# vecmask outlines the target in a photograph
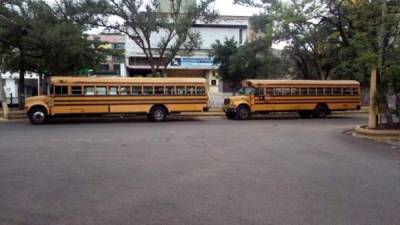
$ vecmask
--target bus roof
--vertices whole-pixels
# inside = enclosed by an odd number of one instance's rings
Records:
[[[361,84],[357,81],[353,80],[270,80],[252,79],[249,79],[242,81],[243,83],[256,86],[261,85],[359,85]]]
[[[116,83],[120,84],[127,83],[146,83],[150,84],[159,83],[187,83],[204,84],[208,81],[204,78],[147,78],[125,77],[66,77],[56,76],[51,78],[51,83],[62,84],[85,83]]]

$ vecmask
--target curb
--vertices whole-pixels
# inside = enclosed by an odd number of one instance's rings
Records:
[[[366,125],[362,125],[364,126],[358,126],[354,129],[353,136],[357,137],[370,139],[378,141],[400,141],[400,130],[378,130],[368,129]]]

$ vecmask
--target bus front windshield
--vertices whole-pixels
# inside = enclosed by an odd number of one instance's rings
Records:
[[[254,88],[252,87],[247,86],[249,87],[241,87],[237,93],[239,95],[253,95],[254,93]]]

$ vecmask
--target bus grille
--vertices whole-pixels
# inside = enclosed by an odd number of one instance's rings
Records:
[[[224,105],[229,105],[230,103],[230,99],[228,98],[226,99],[224,99]]]

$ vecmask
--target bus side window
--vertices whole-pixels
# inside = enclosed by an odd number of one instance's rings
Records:
[[[342,89],[340,88],[334,88],[333,90],[333,94],[336,95],[342,95]]]
[[[264,88],[262,87],[259,87],[255,88],[255,95],[256,97],[265,96],[264,93]]]
[[[289,88],[282,88],[282,95],[286,96],[290,96],[291,93],[291,89]]]
[[[309,90],[308,94],[311,96],[315,96],[316,94],[316,89],[314,88],[309,88]]]
[[[267,96],[273,96],[274,92],[273,94],[273,88],[267,88],[267,91],[266,89]]]
[[[300,90],[300,94],[303,96],[309,95],[308,94],[307,88],[302,88]]]
[[[185,95],[185,87],[183,86],[177,86],[176,89],[177,95]]]
[[[79,96],[82,95],[82,87],[80,86],[71,86],[71,95]]]
[[[164,95],[164,87],[162,86],[155,86],[155,95]]]
[[[328,96],[332,95],[332,88],[325,88],[325,95],[329,95]]]
[[[114,86],[110,86],[108,90],[108,95],[114,95],[112,96],[118,95],[118,87]]]
[[[195,86],[187,86],[187,94],[190,95],[195,95]]]
[[[175,95],[175,87],[173,86],[166,86],[166,95]]]
[[[324,89],[322,88],[317,88],[317,95],[319,95],[319,96],[324,94]]]
[[[93,96],[95,93],[95,88],[92,86],[85,86],[84,89],[84,95],[91,96]]]
[[[96,95],[100,95],[102,96],[107,94],[107,90],[105,86],[96,86],[96,93],[95,91]]]
[[[279,96],[283,94],[282,89],[283,88],[275,88],[274,91],[274,95]]]
[[[58,96],[68,95],[68,86],[55,86],[55,95]]]
[[[143,89],[143,94],[146,95],[153,95],[153,86],[144,86]]]
[[[343,88],[343,95],[352,95],[352,89],[350,88]]]
[[[359,91],[358,88],[353,88],[353,95],[358,96],[359,95]]]
[[[297,88],[291,88],[291,95],[296,96],[300,95],[299,94],[299,89]]]
[[[130,87],[128,86],[122,86],[124,87],[120,87],[120,95],[130,95]]]
[[[142,95],[142,86],[132,86],[132,95]]]
[[[206,92],[205,87],[201,86],[198,86],[197,89],[197,95],[204,96]]]

